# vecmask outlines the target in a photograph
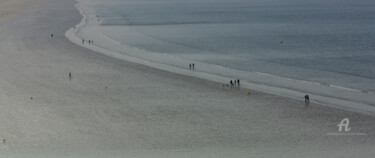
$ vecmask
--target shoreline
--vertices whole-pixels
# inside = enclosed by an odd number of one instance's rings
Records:
[[[94,17],[94,15],[86,15],[90,10],[84,6],[83,1],[76,1],[78,2],[75,6],[79,11],[82,16],[81,23],[77,24],[75,29],[71,28],[66,31],[65,35],[69,40],[78,45],[108,56],[119,59],[149,66],[155,68],[175,73],[209,80],[223,84],[227,83],[234,78],[241,78],[241,88],[269,93],[272,94],[299,100],[303,100],[303,96],[307,93],[312,97],[311,102],[322,104],[328,106],[346,110],[358,112],[370,115],[375,115],[375,106],[374,93],[370,92],[364,92],[360,90],[333,85],[325,85],[321,83],[307,81],[288,78],[277,76],[270,74],[258,72],[246,72],[203,63],[196,63],[196,64],[205,68],[206,69],[200,68],[192,71],[174,63],[170,64],[164,62],[149,60],[152,58],[143,58],[132,53],[128,54],[120,51],[131,52],[132,51],[139,53],[139,50],[135,50],[112,39],[101,34],[98,36],[92,36],[91,39],[95,39],[95,45],[90,45],[86,44],[82,46],[81,42],[82,36],[89,36],[87,32],[82,31],[82,28],[96,22],[91,21]],[[99,38],[103,38],[113,43],[110,50],[101,46]],[[177,63],[185,63],[182,65],[187,65],[187,63],[172,56],[170,61],[173,60],[177,60]],[[247,76],[238,74],[245,74],[252,73]],[[229,73],[222,73],[221,69]],[[121,47],[121,50],[112,48]],[[236,77],[229,77],[229,74],[231,74]],[[90,30],[91,32],[95,32],[97,30]],[[155,57],[152,53],[148,55]],[[162,56],[166,58],[170,56]],[[265,81],[269,81],[269,83],[263,82]]]
[[[74,0],[51,0],[49,4],[28,10],[27,14],[23,14],[12,20],[1,23],[0,37],[7,39],[0,41],[0,105],[0,138],[7,141],[0,145],[0,154],[5,157],[163,157],[256,157],[339,157],[343,155],[350,157],[367,157],[375,154],[371,148],[374,143],[374,117],[358,113],[327,107],[313,102],[307,107],[302,101],[261,92],[257,92],[249,96],[245,89],[232,89],[212,81],[153,68],[149,66],[121,60],[98,53],[71,42],[65,36],[66,30],[83,19],[74,6]],[[351,132],[365,133],[365,136],[331,136],[326,133],[338,132],[337,126],[343,118],[350,118]],[[49,37],[52,32],[54,37]],[[67,76],[72,72],[72,77]]]

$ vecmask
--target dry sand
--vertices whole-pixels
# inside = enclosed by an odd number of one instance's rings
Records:
[[[16,16],[21,14],[25,8],[26,8],[42,4],[44,2],[48,2],[45,0],[0,0],[0,21],[9,19]]]

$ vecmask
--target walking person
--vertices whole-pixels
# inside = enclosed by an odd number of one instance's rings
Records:
[[[238,78],[237,81],[238,86],[240,86],[240,80]]]
[[[309,95],[307,95],[307,102],[309,102]]]
[[[305,97],[305,103],[308,103],[309,101],[309,95],[306,94]]]
[[[192,66],[193,65],[189,64],[189,68],[191,71]]]
[[[195,64],[193,62],[192,67],[193,71],[195,68]]]

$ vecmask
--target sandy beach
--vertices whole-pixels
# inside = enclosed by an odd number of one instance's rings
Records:
[[[16,3],[10,0],[0,0],[0,7],[1,5],[0,12],[0,21],[5,20],[6,20],[15,16],[19,15],[21,12],[22,11],[16,10],[13,9],[19,4],[23,4],[21,3]]]
[[[0,21],[9,19],[16,16],[21,14],[23,12],[23,8],[25,8],[34,6],[47,2],[44,0],[32,0],[28,1],[22,0],[0,0]]]
[[[74,44],[65,37],[65,32],[81,21],[82,17],[74,6],[75,0],[44,0],[38,4],[25,0],[9,1],[1,0],[0,27],[0,46],[0,138],[0,157],[161,157],[299,157],[373,157],[375,141],[375,122],[373,116],[337,109],[314,103],[308,106],[302,101],[255,91],[249,96],[246,89],[226,87],[219,83],[160,70],[146,66],[109,57]],[[338,125],[345,118],[350,119],[350,132],[338,132]],[[22,9],[22,14],[3,11],[13,7]],[[67,76],[72,72],[72,77]]]

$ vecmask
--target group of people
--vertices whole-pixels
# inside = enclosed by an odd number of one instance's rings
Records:
[[[193,63],[191,64],[189,64],[189,68],[190,70],[194,70],[195,68],[195,64]]]
[[[95,44],[94,43],[94,41],[92,40],[88,40],[89,45]],[[84,46],[85,41],[86,40],[82,39],[82,43]]]
[[[240,80],[239,79],[235,80],[237,79],[234,80],[230,80],[230,85],[233,86],[240,86]]]

